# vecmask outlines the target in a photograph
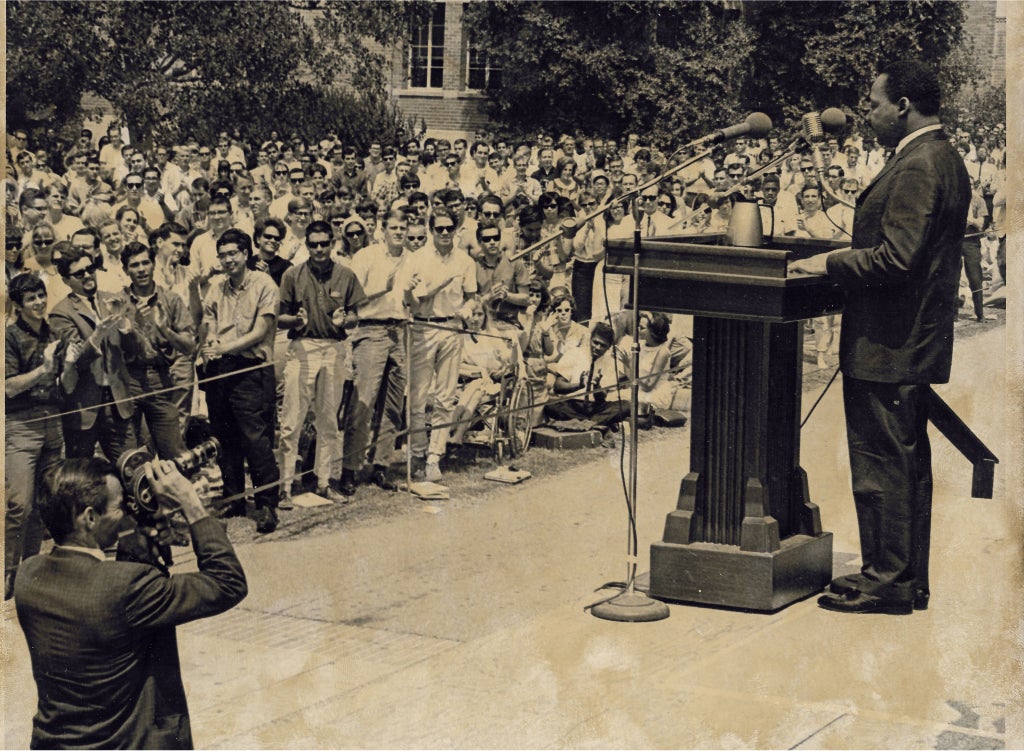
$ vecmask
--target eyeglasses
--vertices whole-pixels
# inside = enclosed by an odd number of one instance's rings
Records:
[[[92,275],[97,271],[96,266],[93,264],[78,270],[69,272],[68,276],[80,280]]]
[[[365,231],[360,229],[361,230],[346,231],[345,236],[350,238],[361,237],[365,235]]]
[[[455,225],[438,225],[433,228],[433,232],[440,234],[449,234],[454,233],[455,229]]]
[[[308,249],[322,249],[331,247],[332,243],[331,241],[313,241],[307,240],[306,242]]]
[[[406,227],[403,225],[390,225],[385,227],[386,230],[391,232],[398,231],[405,231]]]
[[[47,247],[53,245],[56,241],[53,239],[34,239],[32,243],[34,247]]]
[[[286,176],[289,174],[287,170],[275,170],[274,173],[275,176]]]
[[[217,252],[217,257],[220,259],[226,259],[243,255],[243,251],[239,249],[232,250],[226,250]]]
[[[198,153],[200,157],[208,156],[212,156],[212,152],[208,150],[200,150]]]
[[[495,211],[483,211],[481,213],[483,217],[490,218],[496,218],[501,216],[501,212]]]
[[[480,237],[481,242],[488,243],[496,242],[500,242],[500,235],[488,235]]]
[[[672,206],[671,202],[664,201],[660,201],[656,204],[660,207],[665,208],[672,208]]]
[[[449,167],[456,166],[460,163],[456,161],[446,161],[445,164]]]
[[[841,192],[847,195],[857,195],[858,191],[859,190],[853,189],[845,189],[841,191]]]
[[[141,182],[130,182],[126,184],[126,188],[130,190],[141,189],[144,183]]]
[[[22,248],[22,242],[19,240],[15,240],[11,241],[6,241],[5,246],[6,250],[12,250],[16,249],[21,250]]]
[[[642,195],[638,197],[638,201],[643,202],[651,202],[657,200],[657,196],[646,195]]]
[[[427,238],[426,234],[421,235],[407,235],[407,240],[410,242],[425,242]]]
[[[291,184],[300,184],[306,181],[304,177],[299,177],[301,178],[291,178],[290,180]]]
[[[590,202],[581,203],[580,206],[585,209],[594,207],[596,204],[596,202],[592,201]]]

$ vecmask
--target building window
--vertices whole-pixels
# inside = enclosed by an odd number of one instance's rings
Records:
[[[432,16],[428,22],[413,29],[409,52],[408,84],[409,88],[433,88],[440,89],[443,85],[445,16],[445,6],[443,2],[439,2],[434,5]]]
[[[466,82],[466,88],[473,90],[485,90],[501,87],[501,68],[486,51],[475,45],[471,39],[467,47]]]

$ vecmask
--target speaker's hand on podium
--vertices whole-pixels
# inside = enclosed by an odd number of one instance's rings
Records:
[[[821,253],[801,260],[790,262],[787,267],[787,274],[799,273],[811,275],[827,275],[827,269],[826,267],[828,256],[837,251],[833,250],[825,253]],[[837,250],[848,250],[848,248],[842,248]]]

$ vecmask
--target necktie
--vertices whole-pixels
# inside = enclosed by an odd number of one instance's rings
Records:
[[[646,237],[654,237],[654,230],[653,217],[650,215],[648,215],[647,220],[647,226]]]

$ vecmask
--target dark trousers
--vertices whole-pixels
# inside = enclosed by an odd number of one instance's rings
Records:
[[[143,417],[157,454],[162,459],[170,459],[183,453],[186,449],[182,434],[180,415],[176,400],[181,398],[179,389],[172,391],[161,391],[176,386],[175,380],[167,368],[144,368],[130,370],[128,386],[130,395],[138,397],[135,401],[136,409],[133,419],[134,429],[137,437],[141,442],[143,436],[142,427]]]
[[[910,599],[915,589],[929,590],[928,573],[932,493],[931,453],[927,430],[929,385],[877,383],[843,376],[843,391],[854,498],[858,519],[866,593]]]
[[[221,445],[219,463],[223,476],[225,497],[240,496],[245,490],[245,465],[247,461],[253,486],[257,488],[266,485],[273,485],[254,493],[255,507],[276,507],[280,491],[276,484],[279,480],[279,470],[273,448],[275,421],[275,380],[272,364],[262,367],[211,381],[206,385],[206,396],[211,426]],[[258,360],[227,356],[214,361],[206,370],[206,377],[228,373],[261,364]]]
[[[970,286],[975,315],[979,319],[984,317],[983,303],[983,274],[981,266],[981,247],[979,238],[963,239],[962,250],[964,270]]]
[[[94,455],[97,442],[107,460],[116,465],[119,458],[125,451],[136,447],[137,443],[133,428],[132,417],[122,418],[114,405],[99,407],[95,420],[90,428],[84,430],[73,426],[65,417],[63,431],[65,446],[65,453],[68,458],[89,458]],[[109,390],[105,390],[104,402],[113,401]]]
[[[630,414],[630,401],[607,400],[600,403],[578,399],[572,399],[566,401],[547,404],[544,408],[545,414],[557,420],[571,420],[575,419],[588,420],[599,426],[606,427],[628,418]]]
[[[592,303],[593,286],[597,262],[584,262],[577,260],[573,262],[573,271],[571,279],[571,291],[576,304],[576,317],[578,321],[590,321],[592,314],[593,301]]]

